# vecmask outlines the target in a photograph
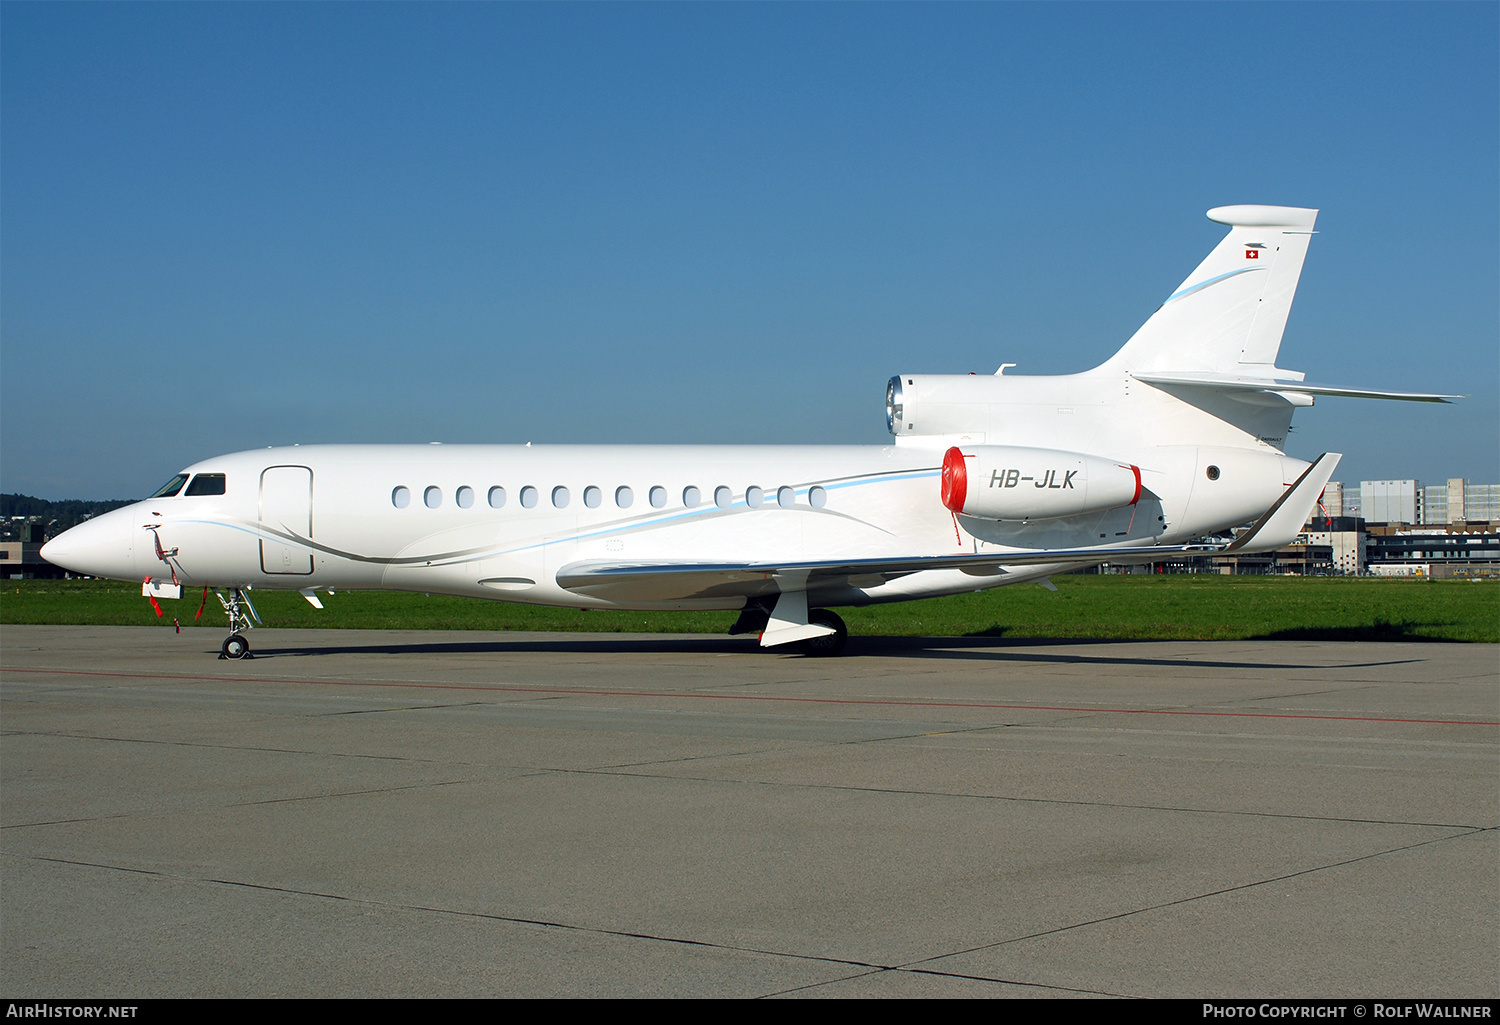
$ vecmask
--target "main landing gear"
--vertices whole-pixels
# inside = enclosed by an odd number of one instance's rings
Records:
[[[848,632],[845,622],[836,614],[828,609],[812,609],[808,618],[810,623],[832,627],[835,632],[797,642],[797,648],[805,655],[811,657],[831,657],[841,653],[847,640]]]
[[[798,651],[808,657],[831,657],[841,653],[847,640],[848,632],[844,621],[831,610],[818,608],[807,611],[805,618],[807,624],[828,628],[815,636],[767,644],[766,635],[771,623],[775,606],[766,598],[757,597],[749,600],[729,633],[735,635],[757,633],[761,635],[762,645],[766,650],[778,652]]]
[[[230,635],[222,643],[219,659],[246,659],[253,658],[248,640],[242,631],[250,629],[261,620],[245,591],[249,588],[230,587],[227,595],[220,591],[214,591],[229,618]]]

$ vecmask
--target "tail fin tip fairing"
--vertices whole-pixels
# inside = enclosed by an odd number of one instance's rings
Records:
[[[1128,371],[1188,371],[1271,376],[1318,213],[1315,209],[1253,205],[1215,207],[1207,213],[1210,220],[1229,225],[1230,231],[1110,361]]]

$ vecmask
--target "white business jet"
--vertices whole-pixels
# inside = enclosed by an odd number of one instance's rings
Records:
[[[759,633],[760,645],[825,656],[842,650],[847,628],[827,606],[853,606],[950,594],[1033,580],[1080,565],[1153,560],[1184,553],[1269,551],[1295,539],[1341,457],[1327,452],[1309,463],[1283,453],[1293,411],[1321,394],[1439,402],[1454,397],[1314,385],[1274,365],[1318,211],[1244,204],[1210,210],[1207,216],[1231,230],[1116,355],[1087,373],[1061,376],[976,375],[897,375],[886,388],[891,446],[661,446],[315,445],[236,453],[188,466],[151,497],[72,528],[43,547],[43,557],[78,574],[139,580],[150,597],[181,597],[184,588],[214,588],[231,619],[220,657],[248,657],[254,588],[297,589],[318,608],[317,590],[391,589],[580,608],[742,610],[732,633]]]

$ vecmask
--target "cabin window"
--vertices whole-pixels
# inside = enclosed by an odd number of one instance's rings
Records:
[[[1218,480],[1221,474],[1220,469],[1217,465],[1208,465],[1206,472],[1207,477],[1210,481],[1214,481]]]
[[[423,498],[425,506],[431,509],[436,509],[440,507],[442,502],[442,494],[441,489],[435,486],[430,486],[425,489]]]
[[[184,493],[185,496],[205,496],[224,495],[226,491],[226,475],[221,473],[200,473],[194,477]]]
[[[759,486],[750,486],[746,491],[745,499],[748,506],[752,508],[758,508],[762,506],[764,502],[764,492]]]
[[[391,498],[393,506],[397,508],[405,508],[409,506],[411,499],[411,494],[409,489],[404,486],[398,486],[393,489]]]
[[[827,502],[827,494],[825,489],[821,486],[815,486],[809,487],[808,494],[808,500],[810,505],[814,508],[820,509],[825,507]]]
[[[780,508],[787,509],[793,508],[795,503],[795,490],[789,486],[783,486],[777,489],[777,503]]]
[[[687,508],[693,508],[699,505],[701,501],[701,494],[698,488],[694,486],[689,486],[684,489],[682,497],[683,505]]]
[[[615,492],[615,502],[618,508],[630,508],[633,503],[633,490],[628,486],[619,486]]]
[[[178,474],[149,497],[151,498],[172,497],[177,495],[189,478],[186,474]]]
[[[489,506],[496,509],[502,508],[505,504],[506,498],[506,493],[504,488],[499,486],[494,486],[489,489],[487,499]]]
[[[667,494],[666,490],[662,485],[652,486],[649,492],[649,501],[652,507],[657,508],[662,508],[666,505],[667,499]]]
[[[732,503],[733,497],[730,487],[725,486],[719,486],[715,489],[714,496],[714,501],[716,506],[721,509],[728,509]]]
[[[590,485],[585,488],[584,493],[584,503],[587,507],[592,509],[597,508],[602,504],[602,493],[600,488]]]
[[[522,488],[520,494],[520,500],[523,507],[528,509],[533,508],[537,505],[538,499],[538,490],[533,486],[527,485]]]
[[[474,492],[472,488],[467,486],[462,486],[455,492],[455,500],[459,507],[466,509],[472,507],[474,500]]]
[[[560,509],[567,507],[570,500],[570,494],[569,489],[565,486],[557,486],[552,490],[551,499],[553,506]]]

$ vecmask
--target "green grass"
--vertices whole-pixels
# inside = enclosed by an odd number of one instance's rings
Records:
[[[1059,576],[1055,593],[1027,584],[950,597],[840,611],[853,634],[884,636],[991,636],[1020,639],[1268,639],[1500,641],[1500,581],[1427,581],[1406,579],[1186,576]],[[256,591],[252,596],[267,625],[292,628],[391,629],[465,629],[534,631],[723,633],[736,613],[579,611],[418,594],[364,591],[322,596],[326,609],[314,610],[296,592]],[[158,618],[136,584],[102,581],[12,581],[0,585],[0,623],[172,626],[172,620],[222,631],[226,620],[213,594],[195,624],[201,590],[178,601],[161,601],[165,617]]]

